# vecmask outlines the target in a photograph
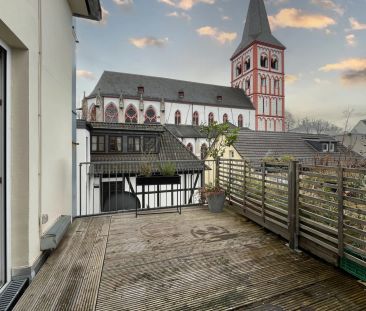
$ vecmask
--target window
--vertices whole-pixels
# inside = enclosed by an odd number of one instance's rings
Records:
[[[238,127],[241,128],[243,127],[243,115],[240,114],[238,117]]]
[[[138,121],[138,116],[136,108],[132,105],[129,105],[127,109],[126,108],[125,117],[125,122],[128,123],[137,123]]]
[[[274,89],[275,95],[278,95],[279,93],[279,84],[280,86],[279,81],[277,78],[275,81],[274,79]]]
[[[245,64],[245,70],[248,71],[249,70],[251,66],[251,61],[249,56],[247,59],[246,57]]]
[[[178,109],[175,113],[175,123],[176,125],[180,125],[181,123],[181,114],[179,110]]]
[[[208,121],[209,125],[213,124],[214,122],[214,114],[211,112],[208,117]]]
[[[266,68],[268,68],[268,58],[266,54],[262,54],[260,59],[260,63],[261,67]]]
[[[139,152],[141,151],[140,146],[140,137],[134,136],[129,136],[128,138],[127,151],[132,153]]]
[[[152,106],[149,106],[145,113],[145,121],[144,123],[146,124],[155,123],[157,122],[157,118],[155,110]]]
[[[96,106],[93,104],[90,109],[89,114],[89,118],[90,122],[95,122],[96,120]]]
[[[248,93],[250,93],[250,89],[251,85],[250,78],[248,78],[245,82],[245,91]]]
[[[197,111],[196,110],[193,114],[192,119],[192,123],[193,125],[198,126],[199,124],[199,115]]]
[[[276,56],[273,56],[271,62],[271,68],[275,70],[278,70],[279,64],[278,60]]]
[[[105,109],[105,122],[110,123],[118,123],[118,111],[116,107],[113,103],[109,103]]]
[[[335,152],[335,143],[330,143],[329,146],[329,151],[333,153]]]
[[[122,137],[113,136],[109,136],[109,152],[122,152]]]
[[[202,160],[205,159],[206,155],[207,157],[208,148],[206,144],[203,144],[201,147],[201,158]]]
[[[155,137],[151,137],[145,136],[143,140],[143,149],[145,153],[157,153],[157,138]]]
[[[188,143],[187,148],[190,152],[193,152],[193,145],[190,143]]]
[[[236,77],[240,76],[242,73],[242,64],[240,63],[236,65]]]
[[[105,150],[105,137],[103,136],[92,136],[92,143],[91,148],[92,146],[92,152],[104,152]]]
[[[267,83],[265,82],[267,82],[265,77],[261,77],[261,85],[262,93],[265,93],[266,91],[266,87]]]
[[[322,146],[322,151],[324,152],[328,152],[329,151],[329,147],[328,143],[323,143]]]
[[[223,116],[223,123],[227,123],[228,121],[228,115],[225,113]]]

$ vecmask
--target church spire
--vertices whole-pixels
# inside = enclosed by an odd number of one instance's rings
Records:
[[[250,2],[246,21],[241,43],[234,53],[232,59],[242,52],[245,49],[255,41],[265,44],[271,45],[281,49],[285,49],[285,46],[272,35],[264,2],[264,0],[250,0]]]

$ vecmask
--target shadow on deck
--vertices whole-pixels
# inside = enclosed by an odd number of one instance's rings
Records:
[[[130,214],[83,218],[75,221],[60,246],[49,258],[17,305],[15,310],[234,310],[366,310],[366,289],[355,280],[336,269],[305,254],[294,253],[284,245],[283,241],[242,217],[227,211],[221,214],[211,214],[204,208],[183,209],[182,215],[170,214],[143,216],[136,219],[134,215]]]

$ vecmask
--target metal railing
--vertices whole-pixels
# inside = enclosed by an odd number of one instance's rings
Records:
[[[216,174],[216,167],[214,162],[208,161],[165,161],[152,161],[96,162],[80,163],[78,173],[78,207],[73,216],[75,217],[96,215],[105,213],[134,212],[138,215],[148,212],[162,212],[166,210],[180,212],[182,206],[194,206],[204,203],[199,190],[205,185],[213,181]],[[175,167],[175,173],[170,178],[161,176],[161,171],[166,164]],[[146,170],[152,176],[144,176]]]

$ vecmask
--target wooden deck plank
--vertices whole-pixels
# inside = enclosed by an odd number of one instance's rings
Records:
[[[132,213],[92,218],[87,230],[74,230],[69,232],[64,246],[50,257],[50,261],[26,292],[21,301],[30,302],[35,299],[30,308],[17,310],[194,310],[298,310],[302,308],[316,310],[366,310],[366,289],[355,280],[336,269],[305,254],[296,254],[286,247],[284,241],[234,213],[210,214],[206,209],[198,208],[183,209],[183,215],[169,214],[141,216],[136,219]],[[84,223],[88,220],[78,220]]]

